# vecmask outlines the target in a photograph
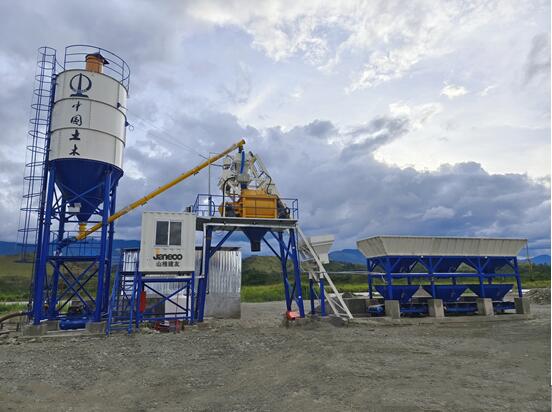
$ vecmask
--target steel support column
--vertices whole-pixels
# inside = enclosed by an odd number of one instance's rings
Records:
[[[32,310],[33,314],[33,324],[38,325],[41,321],[43,316],[44,296],[44,288],[46,281],[47,272],[46,267],[47,258],[49,253],[49,242],[51,227],[52,209],[52,205],[55,188],[55,167],[52,166],[49,171],[46,200],[46,206],[42,236],[40,250],[40,255],[38,260],[38,264],[35,268],[35,273],[33,297],[33,306]]]
[[[100,251],[98,265],[99,265],[97,291],[96,293],[95,308],[93,319],[94,322],[100,322],[102,318],[103,300],[105,294],[104,291],[107,261],[106,263],[107,243],[107,236],[109,229],[108,221],[110,210],[110,201],[111,183],[112,171],[110,170],[106,175],[104,179],[104,194],[102,214],[102,223],[103,225],[101,230]],[[105,286],[109,289],[109,285]]]

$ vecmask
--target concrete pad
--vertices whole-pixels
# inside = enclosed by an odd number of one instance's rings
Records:
[[[349,310],[352,314],[359,313],[366,313],[367,307],[366,308],[366,303],[367,299],[364,297],[352,297],[350,298],[344,298],[344,301],[347,306]]]
[[[494,311],[492,301],[492,299],[488,298],[478,298],[476,299],[477,309],[478,315],[485,316],[492,316],[494,315]]]
[[[400,304],[398,300],[385,300],[385,316],[389,317],[393,319],[400,319]]]
[[[38,325],[31,324],[27,325],[26,324],[23,328],[22,332],[23,336],[42,336],[46,334],[48,330],[48,326],[46,323],[42,323]]]
[[[428,312],[430,317],[438,318],[442,318],[445,316],[444,312],[444,308],[442,299],[429,299],[427,300],[428,308]]]
[[[530,308],[530,299],[526,297],[514,297],[515,307],[517,315],[518,314],[529,314],[531,313]]]
[[[85,328],[88,333],[95,334],[101,334],[105,333],[106,323],[105,321],[101,322],[87,322]]]
[[[234,296],[228,294],[216,293],[210,293],[206,296],[205,311],[205,317],[211,317],[221,319],[241,319],[241,303],[239,293]]]
[[[47,326],[47,330],[50,331],[55,331],[59,330],[59,320],[49,320],[45,322]]]

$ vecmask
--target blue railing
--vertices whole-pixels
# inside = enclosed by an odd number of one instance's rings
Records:
[[[271,218],[297,220],[299,217],[299,212],[298,199],[294,198],[278,198],[275,206],[267,206],[266,198],[262,197],[248,197],[248,216],[263,217],[274,216]],[[208,217],[242,217],[241,212],[234,203],[238,200],[228,196],[219,195],[199,194],[191,210],[199,216]]]

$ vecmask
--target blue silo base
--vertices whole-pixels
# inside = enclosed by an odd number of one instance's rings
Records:
[[[101,204],[94,209],[94,220],[88,223],[101,223],[103,227],[92,236],[80,241],[75,241],[76,229],[68,230],[81,223],[78,217],[79,213],[72,214],[68,207],[71,200],[86,198],[86,193],[75,195],[75,199],[60,198],[55,186],[57,166],[53,161],[49,166],[49,177],[45,204],[44,221],[39,237],[33,281],[32,310],[32,321],[37,326],[45,319],[53,321],[60,320],[60,330],[67,330],[84,328],[83,322],[90,320],[98,322],[106,318],[111,279],[111,266],[114,231],[114,223],[108,223],[109,216],[115,213],[116,188],[111,181],[120,177],[120,170],[113,167],[105,170],[103,180],[96,185],[102,187],[103,198]]]
[[[63,197],[68,204],[80,203],[80,211],[75,215],[80,222],[87,222],[96,209],[104,200],[105,189],[104,178],[107,173],[111,173],[111,182],[108,190],[112,190],[116,186],[123,173],[121,169],[111,164],[87,159],[70,159],[65,158],[52,161],[55,165],[56,171],[55,179],[57,185],[61,191]]]

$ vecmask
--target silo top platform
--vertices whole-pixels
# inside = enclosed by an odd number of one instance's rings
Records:
[[[387,236],[383,235],[368,238],[357,241],[357,246],[366,258],[372,258],[384,256],[481,256],[485,257],[494,256],[504,257],[508,256],[515,257],[526,244],[528,239],[510,238],[489,238],[467,237],[447,237],[405,236]]]

